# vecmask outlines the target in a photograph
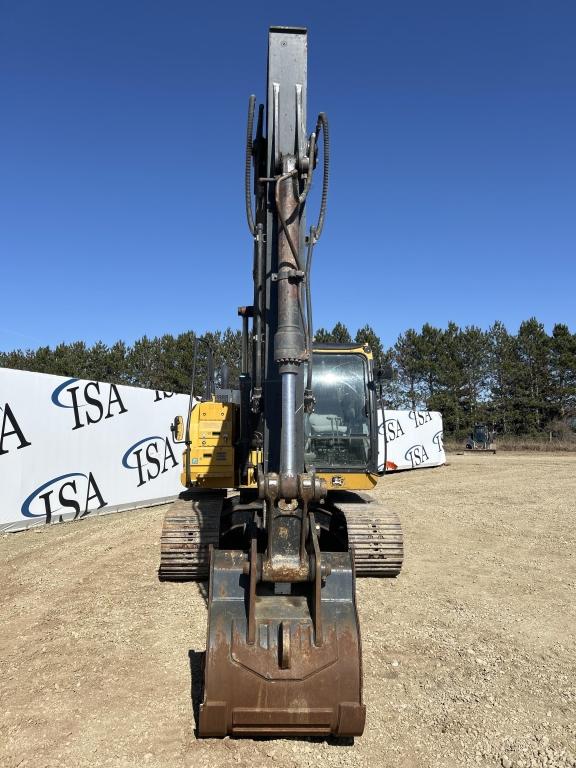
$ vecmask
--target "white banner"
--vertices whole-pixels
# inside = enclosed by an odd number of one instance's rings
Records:
[[[173,444],[170,426],[176,415],[187,416],[188,396],[158,391],[0,368],[0,530],[15,531],[34,525],[57,522],[167,501],[183,491],[180,481],[182,446]],[[388,471],[434,466],[445,463],[441,414],[436,412],[385,410],[385,422],[379,412],[379,468]]]
[[[183,490],[180,481],[182,446],[173,444],[170,426],[176,414],[187,416],[188,396],[158,391],[0,368],[0,530],[19,530],[33,525],[56,522],[162,502],[175,497]]]
[[[379,410],[379,471],[393,471],[443,465],[446,461],[443,443],[443,428],[442,417],[439,412],[427,411],[385,410],[383,415]]]

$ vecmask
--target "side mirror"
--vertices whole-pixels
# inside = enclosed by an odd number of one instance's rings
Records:
[[[171,426],[171,430],[173,434],[173,441],[176,443],[180,443],[184,441],[184,421],[182,416],[176,416]]]
[[[392,381],[394,376],[394,371],[392,365],[389,363],[385,363],[381,368],[377,369],[376,374],[376,378],[379,382],[388,381]]]

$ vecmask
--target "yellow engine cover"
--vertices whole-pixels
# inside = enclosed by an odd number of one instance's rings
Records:
[[[212,401],[198,403],[191,412],[189,437],[190,447],[185,450],[183,456],[184,469],[180,480],[184,486],[198,486],[212,488],[228,488],[234,486],[235,470],[235,452],[233,447],[235,415],[235,405],[231,403],[223,403]],[[187,476],[187,462],[189,462],[189,476]]]

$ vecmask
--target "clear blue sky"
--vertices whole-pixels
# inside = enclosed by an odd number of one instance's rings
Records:
[[[499,317],[514,331],[521,320],[535,314],[550,329],[555,321],[574,325],[576,259],[576,3],[571,0],[460,0],[324,3],[196,3],[189,0],[0,0],[0,350],[77,340],[132,341],[139,336],[237,326],[236,307],[251,301],[251,246],[243,209],[243,157],[246,102],[251,91],[264,98],[268,25],[306,25],[309,29],[309,115],[326,110],[332,125],[332,174],[326,230],[315,254],[314,283],[315,323],[330,327],[339,319],[354,330],[368,321],[389,345],[403,329],[426,322],[488,325]]]

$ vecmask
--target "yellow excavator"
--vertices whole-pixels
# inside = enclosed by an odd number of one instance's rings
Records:
[[[307,133],[307,32],[304,28],[273,27],[269,29],[267,103],[256,111],[254,95],[249,98],[245,171],[247,220],[254,246],[253,264],[254,302],[237,310],[242,320],[242,355],[238,389],[215,389],[210,361],[207,390],[201,399],[192,392],[187,418],[177,417],[173,425],[174,440],[184,442],[182,482],[186,490],[167,512],[163,525],[159,577],[164,580],[189,581],[209,579],[208,635],[198,733],[202,737],[223,737],[229,734],[322,734],[349,738],[363,734],[366,713],[362,698],[361,642],[355,591],[355,577],[395,577],[400,571],[404,551],[399,519],[366,494],[378,480],[378,401],[371,349],[359,344],[313,346],[311,283],[312,255],[324,227],[329,173],[328,118],[321,112],[311,135]],[[306,228],[306,205],[318,158],[322,143],[322,192],[318,222]]]

